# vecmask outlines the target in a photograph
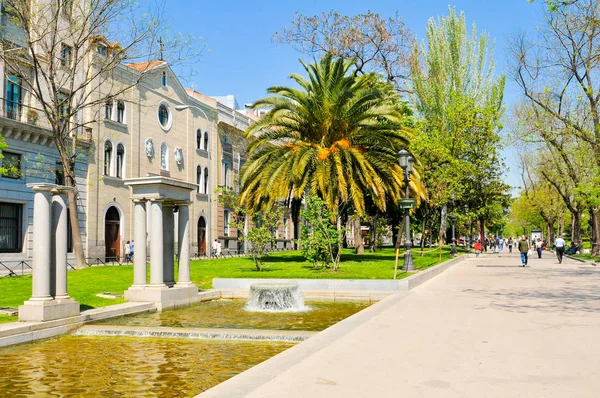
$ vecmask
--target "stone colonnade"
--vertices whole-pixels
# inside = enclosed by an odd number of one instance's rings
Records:
[[[197,190],[197,185],[169,177],[152,175],[150,176],[125,180],[125,185],[131,187],[134,209],[134,240],[136,244],[134,252],[134,283],[125,293],[125,299],[136,302],[155,302],[158,310],[188,304],[198,297],[198,288],[190,280],[190,234],[189,219],[190,193]],[[178,241],[179,271],[177,283],[175,281],[174,254],[174,209],[177,205],[178,211]],[[148,284],[147,267],[147,255],[149,250],[150,256],[150,276]],[[148,249],[146,231],[150,231],[150,240]],[[150,212],[150,226],[146,226],[148,213]]]
[[[191,285],[190,272],[190,244],[189,211],[190,202],[174,201],[168,201],[161,199],[135,199],[134,224],[134,237],[136,244],[134,252],[134,283],[132,287],[171,287],[175,286],[174,263],[174,207],[178,206],[178,249],[179,269],[177,281],[177,285]],[[147,211],[151,211],[150,240],[150,284],[147,283],[147,271],[146,264],[148,251],[146,246],[147,242]]]
[[[79,303],[70,298],[67,289],[67,245],[68,237],[67,204],[66,193],[71,187],[40,183],[42,184],[27,184],[34,192],[33,227],[33,241],[35,246],[33,252],[32,289],[32,298],[19,307],[19,321],[46,321],[79,315]]]

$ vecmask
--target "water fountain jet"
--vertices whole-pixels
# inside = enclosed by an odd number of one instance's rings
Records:
[[[260,283],[250,285],[249,297],[245,307],[245,311],[258,312],[294,312],[307,311],[312,309],[304,304],[304,297],[297,284],[291,283]]]

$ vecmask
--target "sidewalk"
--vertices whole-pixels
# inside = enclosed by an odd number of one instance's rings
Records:
[[[600,366],[600,268],[567,259],[561,264],[548,252],[541,261],[533,257],[526,268],[516,267],[521,262],[517,252],[509,255],[505,249],[499,256],[467,259],[410,292],[391,296],[300,344],[206,392],[203,397],[498,397],[600,397],[600,378],[597,373]]]

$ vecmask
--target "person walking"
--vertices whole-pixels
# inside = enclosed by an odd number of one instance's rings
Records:
[[[125,245],[125,258],[124,258],[126,263],[129,263],[131,256],[131,252],[130,241],[127,241]]]
[[[482,251],[482,245],[480,240],[477,240],[477,241],[474,246],[474,250],[475,250],[476,257],[479,257],[479,253],[480,255]]]
[[[130,255],[130,260],[133,260],[135,246],[134,244],[134,240],[132,240],[129,246],[130,246],[130,250],[129,257]]]
[[[518,249],[521,254],[522,267],[526,266],[528,262],[528,255],[529,245],[525,235],[522,235],[521,238],[518,243]]]
[[[512,253],[513,241],[512,237],[510,237],[507,244],[509,249],[509,253]]]
[[[540,238],[537,238],[537,241],[535,242],[535,246],[538,256],[539,259],[543,258],[542,257],[542,256],[543,243]]]
[[[565,249],[566,243],[563,238],[559,236],[555,241],[554,246],[555,246],[556,254],[560,265],[562,261]]]
[[[212,252],[213,256],[216,256],[217,254],[217,249],[218,243],[219,243],[217,239],[216,238],[212,244]]]

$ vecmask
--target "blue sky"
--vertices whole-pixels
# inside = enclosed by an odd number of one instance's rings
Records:
[[[485,30],[496,42],[495,60],[497,73],[503,73],[507,62],[506,48],[509,37],[520,30],[533,31],[539,22],[540,7],[525,0],[468,0],[449,2],[445,0],[378,0],[374,1],[328,0],[281,1],[265,0],[259,2],[234,0],[228,2],[189,0],[167,0],[167,20],[173,31],[202,36],[207,45],[207,49],[199,62],[178,70],[184,79],[184,84],[208,95],[235,94],[239,104],[250,103],[266,94],[266,87],[289,83],[287,77],[292,73],[301,72],[301,67],[297,60],[303,56],[286,45],[273,43],[272,38],[274,33],[290,23],[295,12],[310,15],[335,10],[342,14],[353,15],[371,10],[385,17],[392,16],[397,10],[411,31],[422,41],[424,30],[429,18],[447,15],[448,5],[455,6],[458,11],[464,11],[469,24],[475,22],[479,31]],[[518,96],[518,89],[509,80],[506,91],[507,113]],[[516,168],[512,161],[511,151],[506,151],[505,155],[512,170],[506,181],[517,186]],[[193,68],[195,75],[189,74]]]

